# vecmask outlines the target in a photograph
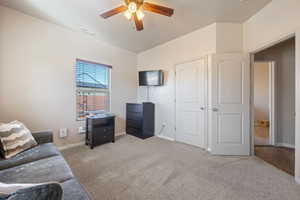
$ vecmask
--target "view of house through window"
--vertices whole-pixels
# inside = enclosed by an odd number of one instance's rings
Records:
[[[109,111],[110,105],[109,106],[110,98],[110,73],[111,67],[109,66],[87,61],[76,59],[76,72],[77,100],[76,98],[77,104],[77,120],[83,120],[87,115],[99,113]]]

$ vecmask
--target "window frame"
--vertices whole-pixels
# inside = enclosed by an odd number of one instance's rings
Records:
[[[78,104],[77,99],[79,90],[80,91],[85,91],[81,89],[81,90],[78,88],[84,88],[82,87],[78,87],[77,84],[77,62],[81,62],[88,63],[95,65],[101,65],[104,67],[108,68],[108,86],[107,90],[108,96],[108,101],[107,110],[103,110],[104,113],[109,112],[111,112],[111,98],[112,90],[111,92],[112,84],[112,65],[103,64],[101,63],[87,60],[76,58],[75,63],[75,92],[76,114],[76,121],[84,121],[86,120],[86,116],[83,118],[79,118],[78,111],[78,107],[77,109]],[[100,92],[95,88],[89,88],[91,92],[94,89],[95,92]]]

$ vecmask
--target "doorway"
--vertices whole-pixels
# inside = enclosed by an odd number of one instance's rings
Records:
[[[276,89],[275,84],[276,84],[275,80],[276,76],[276,65],[275,61],[261,61],[254,63],[254,93],[253,91],[254,97],[254,102],[253,100],[254,108],[254,144],[257,146],[262,146],[275,145],[276,127],[277,122],[276,121]]]
[[[253,113],[252,117],[254,144],[254,152],[256,156],[282,170],[294,176],[295,166],[295,85],[296,87],[295,78],[295,38],[291,38],[276,45],[255,54],[254,57],[254,63],[252,71],[252,97],[253,101],[252,108]]]

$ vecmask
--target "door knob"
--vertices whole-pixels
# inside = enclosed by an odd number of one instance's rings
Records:
[[[205,107],[200,107],[200,110],[205,110]]]
[[[214,107],[212,109],[213,112],[218,112],[218,108]]]

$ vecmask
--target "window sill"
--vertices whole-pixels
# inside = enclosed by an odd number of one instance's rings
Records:
[[[107,111],[100,111],[96,113],[95,114],[95,115],[102,114],[108,114],[111,112]],[[82,117],[84,118],[77,118],[76,121],[80,122],[81,121],[85,121],[87,117]]]

